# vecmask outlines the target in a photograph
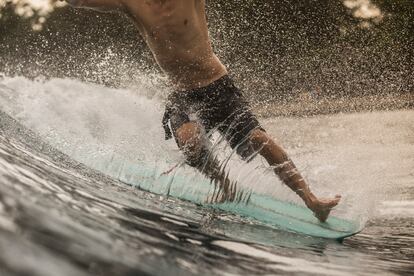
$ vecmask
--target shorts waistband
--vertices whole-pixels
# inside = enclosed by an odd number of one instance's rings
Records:
[[[185,101],[189,99],[202,101],[208,94],[213,93],[220,93],[223,89],[227,89],[230,86],[234,86],[234,83],[231,77],[227,74],[215,81],[208,85],[204,87],[182,91],[175,91],[171,93],[168,97],[164,114],[162,121],[163,127],[165,131],[165,139],[167,140],[172,138],[172,133],[168,125],[170,119],[171,113],[174,107],[177,102]]]
[[[234,83],[231,77],[227,74],[218,79],[206,86],[198,88],[192,89],[187,90],[175,91],[171,94],[180,95],[188,95],[186,96],[193,95],[203,95],[203,94],[211,91],[215,91],[234,85]]]

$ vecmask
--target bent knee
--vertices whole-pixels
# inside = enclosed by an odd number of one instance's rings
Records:
[[[197,151],[202,148],[202,130],[200,126],[193,122],[183,124],[180,128],[177,129],[175,134],[177,139],[178,144],[180,148],[181,149],[187,151]]]
[[[266,143],[267,143],[272,140],[271,139],[267,133],[264,130],[260,129],[254,129],[250,134],[250,138],[251,142],[255,145],[260,145]]]
[[[194,167],[199,167],[203,163],[206,156],[206,148],[204,144],[204,138],[202,129],[198,124],[191,122],[183,125],[177,130],[175,134],[179,148],[182,150],[186,158],[187,164]]]

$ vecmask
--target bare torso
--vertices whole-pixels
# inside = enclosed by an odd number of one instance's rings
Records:
[[[208,31],[205,10],[205,0],[71,0],[76,2],[71,4],[78,6],[110,10],[115,9],[124,10],[134,21],[139,30],[152,52],[161,69],[166,73],[177,89],[189,89],[206,86],[228,73],[225,67],[213,52]]]

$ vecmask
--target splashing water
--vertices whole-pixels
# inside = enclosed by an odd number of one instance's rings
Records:
[[[23,240],[10,234],[0,236],[0,247],[15,248],[0,256],[12,271],[22,271],[14,257],[22,255],[36,263],[49,264],[50,272],[26,263],[24,267],[41,271],[42,275],[51,275],[59,263],[61,275],[83,275],[79,267],[71,265],[72,261],[86,265],[91,262],[99,264],[87,271],[95,271],[108,266],[120,273],[138,268],[150,272],[170,271],[172,265],[186,275],[207,270],[205,263],[212,261],[203,255],[205,251],[220,255],[220,259],[214,259],[215,267],[213,274],[226,272],[241,273],[240,264],[245,271],[274,273],[293,272],[344,275],[357,271],[376,272],[408,272],[411,255],[410,236],[413,215],[412,166],[414,158],[412,118],[413,110],[389,112],[361,113],[308,117],[272,117],[261,121],[268,132],[282,142],[317,194],[324,196],[340,193],[344,197],[334,214],[364,222],[371,218],[374,222],[362,233],[340,245],[275,231],[256,222],[221,214],[217,215],[171,198],[167,200],[112,184],[108,185],[99,178],[79,176],[74,169],[62,169],[37,155],[33,155],[32,149],[12,144],[19,151],[13,153],[14,158],[29,154],[16,169],[14,160],[2,156],[12,149],[5,147],[14,137],[2,138],[0,170],[6,182],[2,185],[0,203],[0,229],[12,232],[22,229],[36,239]],[[134,179],[125,169],[129,163],[153,168],[152,189],[161,189],[156,185],[159,174],[184,160],[173,141],[164,141],[160,121],[163,109],[162,96],[165,90],[147,83],[143,75],[143,85],[135,90],[113,89],[69,79],[31,80],[20,77],[3,77],[0,82],[0,107],[27,127],[39,133],[44,140],[76,159],[111,176],[136,185],[142,185],[143,179]],[[232,155],[227,167],[233,179],[240,181],[243,188],[285,200],[299,202],[293,193],[281,184],[260,158],[247,165]],[[193,187],[204,181],[198,172],[186,166],[180,166],[172,171],[171,180],[184,175],[188,180],[181,189],[197,192]],[[159,257],[172,251],[169,245],[180,248],[191,246],[191,253],[201,257],[188,258],[187,253],[172,253],[172,261],[159,266]],[[137,248],[148,248],[148,263],[153,264],[151,255],[157,256],[157,265],[137,264],[143,257]],[[222,160],[232,154],[227,145],[219,143],[215,147],[218,157]],[[78,247],[54,247],[57,241],[80,244],[84,245],[80,259]],[[204,233],[222,233],[226,238],[211,237]],[[236,264],[224,258],[224,254],[238,258]],[[40,197],[37,191],[47,195],[50,189],[55,196]],[[17,198],[9,191],[9,187],[20,191]],[[143,242],[156,240],[168,247]],[[60,170],[60,178],[56,178],[50,170]],[[137,206],[149,208],[152,212],[136,210]],[[40,233],[48,233],[46,240],[39,240]],[[63,257],[50,257],[57,249]],[[342,265],[345,257],[353,266]],[[151,238],[142,238],[142,233],[151,233]],[[58,186],[57,179],[70,182]],[[116,242],[110,237],[116,233]],[[153,210],[163,215],[154,215]]]
[[[145,85],[134,90],[114,89],[67,79],[59,79],[31,81],[20,77],[2,79],[1,85],[1,103],[3,109],[32,129],[38,132],[48,142],[68,155],[85,164],[123,181],[165,195],[174,185],[174,178],[186,176],[185,186],[175,187],[180,190],[177,194],[190,192],[202,201],[206,194],[193,194],[198,192],[194,187],[204,179],[197,171],[183,164],[183,157],[173,141],[165,141],[160,123],[163,110],[163,100],[152,91],[158,88]],[[337,193],[344,195],[342,201],[335,211],[335,215],[365,223],[370,216],[376,202],[383,198],[392,185],[392,175],[408,167],[388,159],[392,156],[396,158],[406,149],[387,146],[388,143],[406,139],[403,133],[392,128],[405,127],[404,131],[409,131],[409,113],[381,113],[326,116],[307,118],[269,118],[264,121],[264,125],[268,132],[285,143],[288,150],[311,184],[311,188],[320,196],[330,196]],[[300,200],[274,176],[273,172],[260,157],[247,164],[238,159],[225,143],[220,143],[221,139],[215,134],[213,141],[216,154],[222,161],[232,155],[227,166],[231,179],[237,181],[240,189],[248,190],[301,204]],[[169,186],[160,186],[157,180],[164,172],[169,172]],[[136,174],[136,168],[148,168],[145,180],[140,174]],[[398,125],[394,125],[393,121],[396,116],[403,118]],[[387,177],[386,171],[393,172]],[[384,122],[389,128],[383,128]]]

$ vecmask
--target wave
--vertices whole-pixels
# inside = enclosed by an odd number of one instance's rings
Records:
[[[200,189],[200,184],[208,181],[195,170],[183,164],[183,158],[173,141],[164,141],[164,134],[160,123],[163,111],[163,95],[165,88],[154,86],[149,82],[134,90],[110,88],[69,79],[31,80],[21,77],[4,77],[0,82],[0,108],[28,128],[38,133],[43,140],[72,158],[90,167],[129,184],[160,194],[167,194],[176,189],[174,195],[190,194],[196,202],[203,202],[212,192],[211,188]],[[333,214],[364,224],[375,212],[375,204],[397,194],[394,182],[404,182],[409,175],[409,164],[400,162],[401,154],[412,159],[413,145],[411,137],[413,130],[410,123],[414,111],[342,114],[304,118],[286,117],[273,117],[263,120],[263,124],[270,134],[281,140],[318,195],[327,196],[338,193],[343,195],[343,200]],[[247,164],[238,159],[216,133],[213,137],[215,153],[222,160],[230,158],[227,168],[231,179],[237,181],[241,190],[263,194],[278,199],[302,204],[290,190],[281,184],[261,158]],[[160,181],[162,175],[178,164],[180,165]],[[136,173],[146,167],[145,172]]]

